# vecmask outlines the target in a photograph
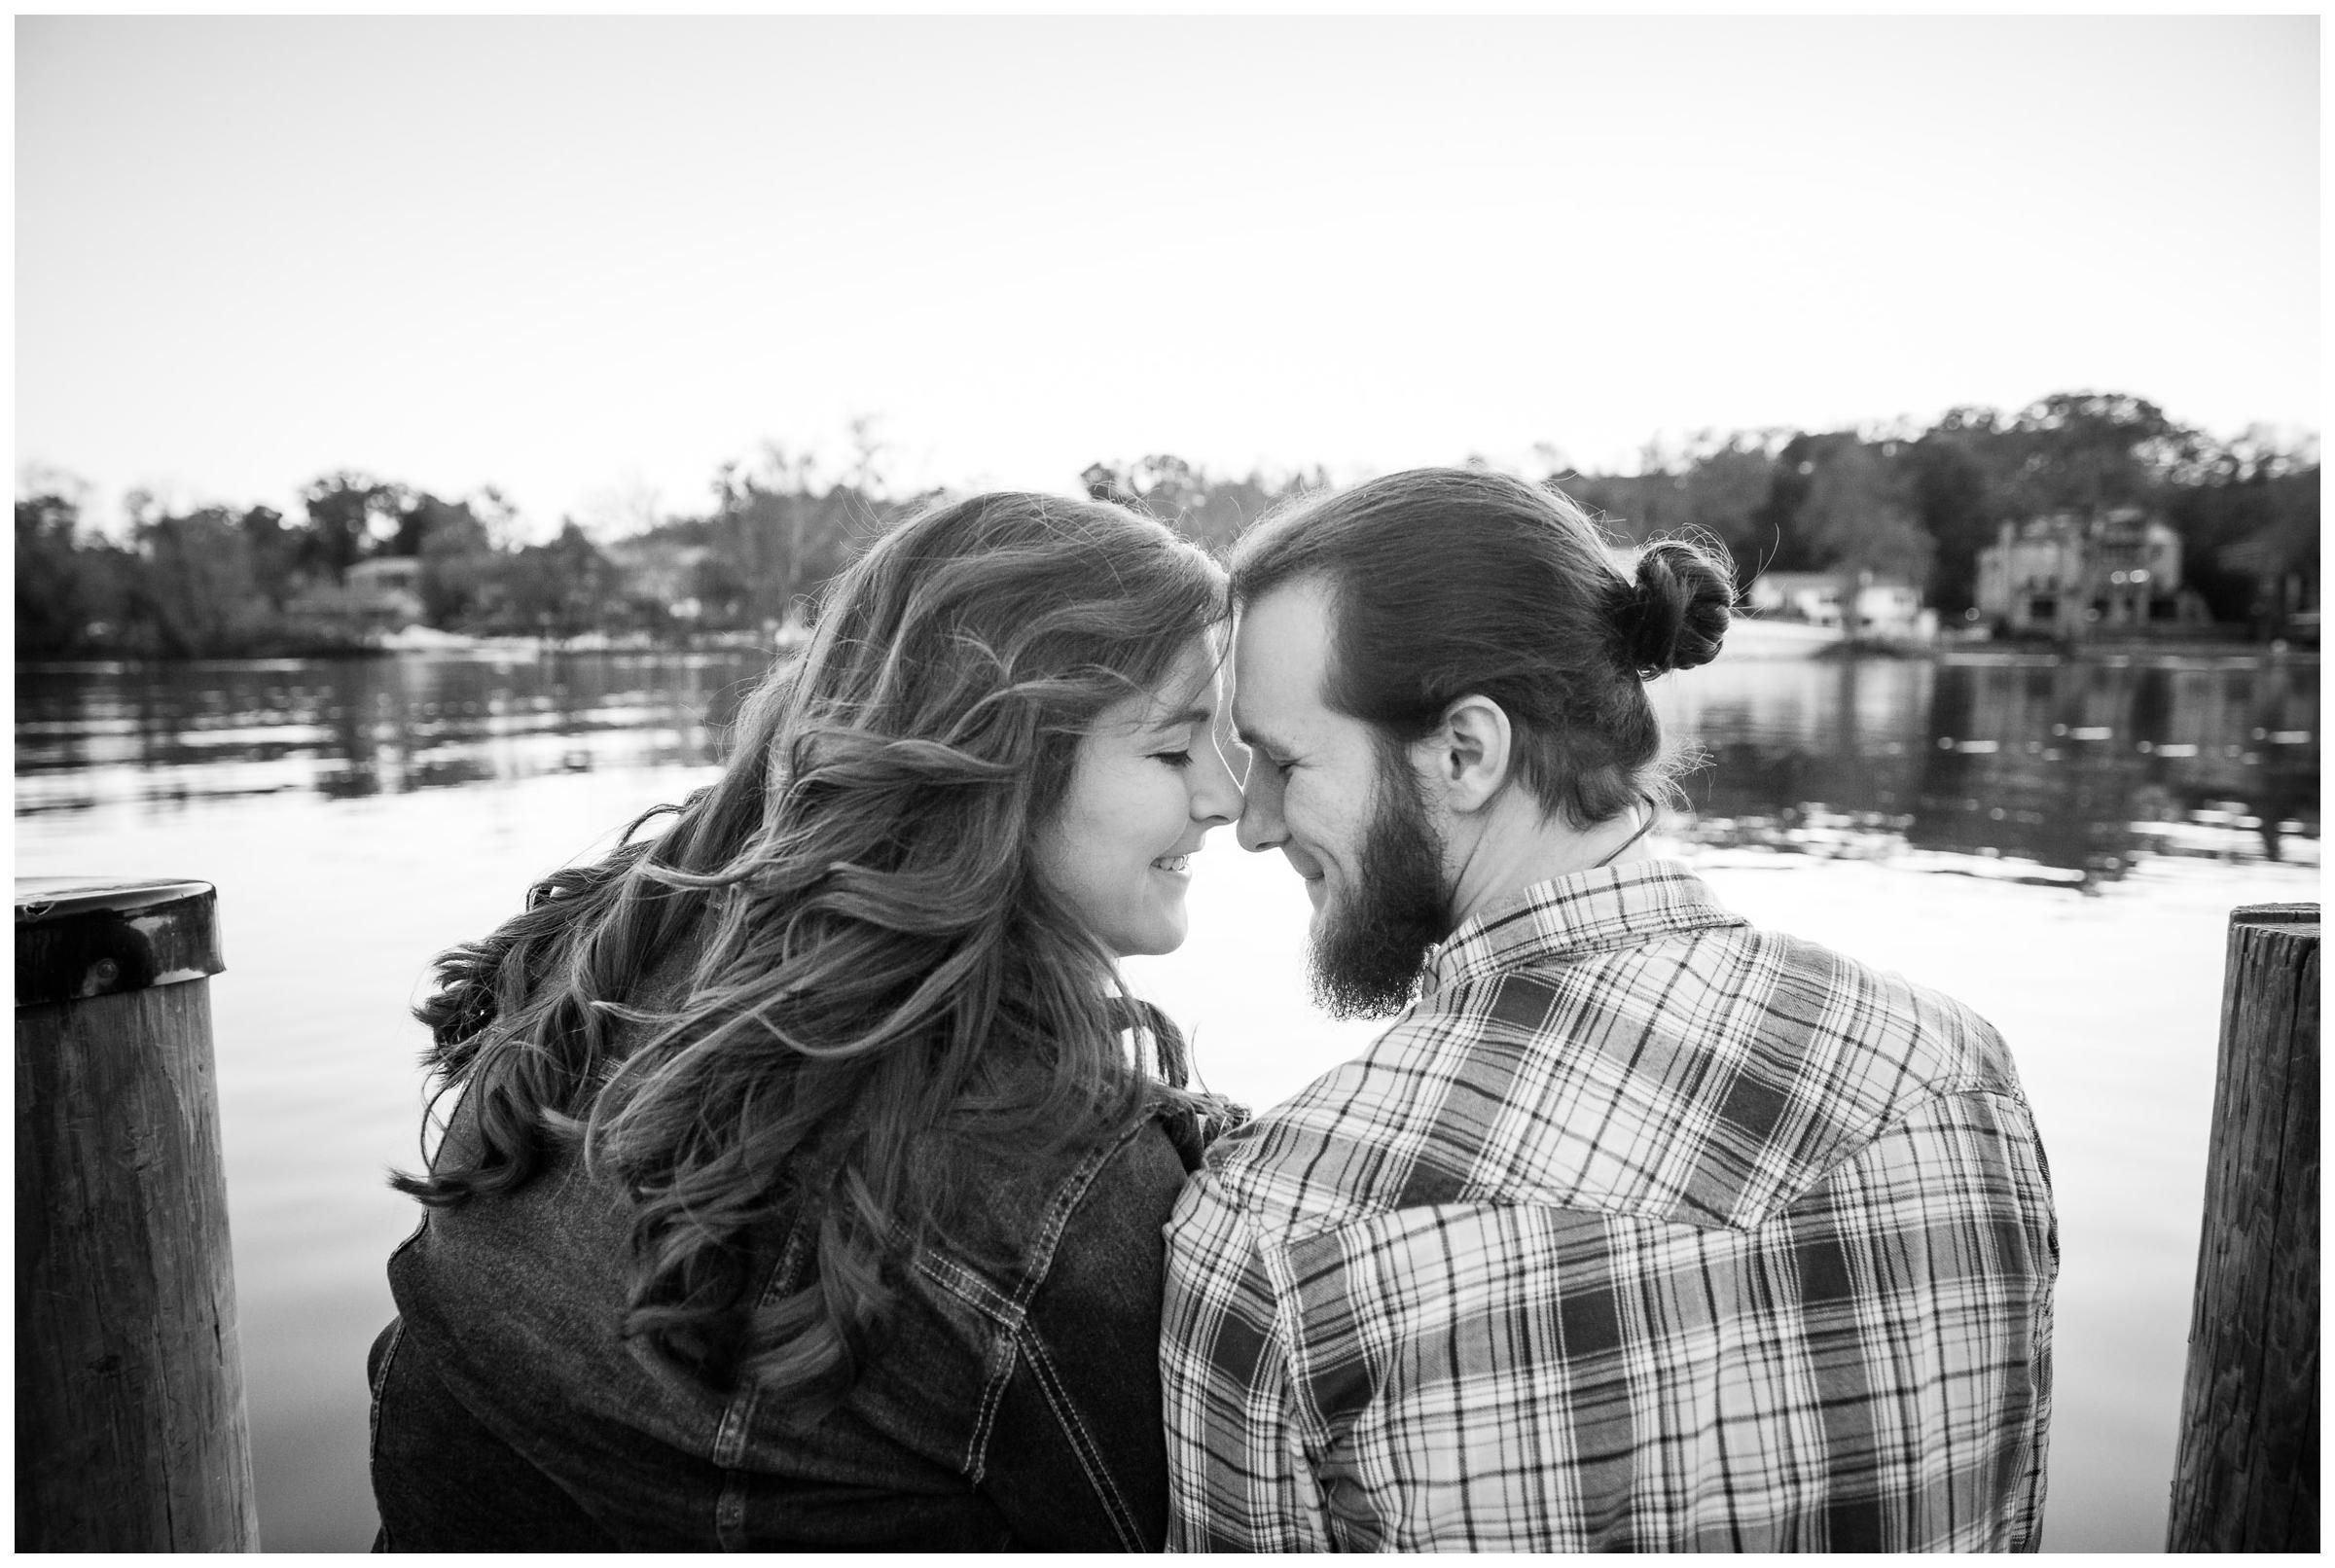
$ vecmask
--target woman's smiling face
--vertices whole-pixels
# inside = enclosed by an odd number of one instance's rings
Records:
[[[1211,828],[1234,821],[1241,810],[1241,792],[1215,740],[1214,724],[1220,692],[1218,660],[1206,638],[1194,638],[1159,688],[1113,704],[1080,741],[1064,800],[1036,838],[1036,868],[1047,885],[1117,957],[1168,953],[1181,944],[1187,932],[1188,861]]]

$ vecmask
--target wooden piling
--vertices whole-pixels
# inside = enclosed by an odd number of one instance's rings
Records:
[[[16,1546],[18,1550],[243,1550],[258,1545],[226,1205],[207,977],[221,971],[213,888],[201,882],[17,879],[16,1098]]]
[[[2210,1151],[2167,1547],[2169,1550],[2313,1551],[2318,1546],[2318,1067],[2319,909],[2316,904],[2241,907],[2231,915]]]

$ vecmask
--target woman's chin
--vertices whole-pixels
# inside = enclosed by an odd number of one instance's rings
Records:
[[[1171,919],[1162,919],[1138,933],[1132,933],[1113,944],[1116,955],[1122,958],[1163,956],[1173,952],[1184,944],[1188,934],[1188,923],[1179,908]]]

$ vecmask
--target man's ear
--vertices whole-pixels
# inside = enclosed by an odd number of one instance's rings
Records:
[[[1469,694],[1449,704],[1436,730],[1412,747],[1412,760],[1428,788],[1455,813],[1478,811],[1498,796],[1509,780],[1515,739],[1509,719],[1497,702],[1479,694]]]

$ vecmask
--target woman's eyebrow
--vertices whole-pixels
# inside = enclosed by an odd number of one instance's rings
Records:
[[[1148,728],[1156,730],[1165,730],[1194,724],[1204,725],[1212,722],[1214,715],[1212,707],[1195,705],[1175,714],[1163,717],[1154,721]]]

